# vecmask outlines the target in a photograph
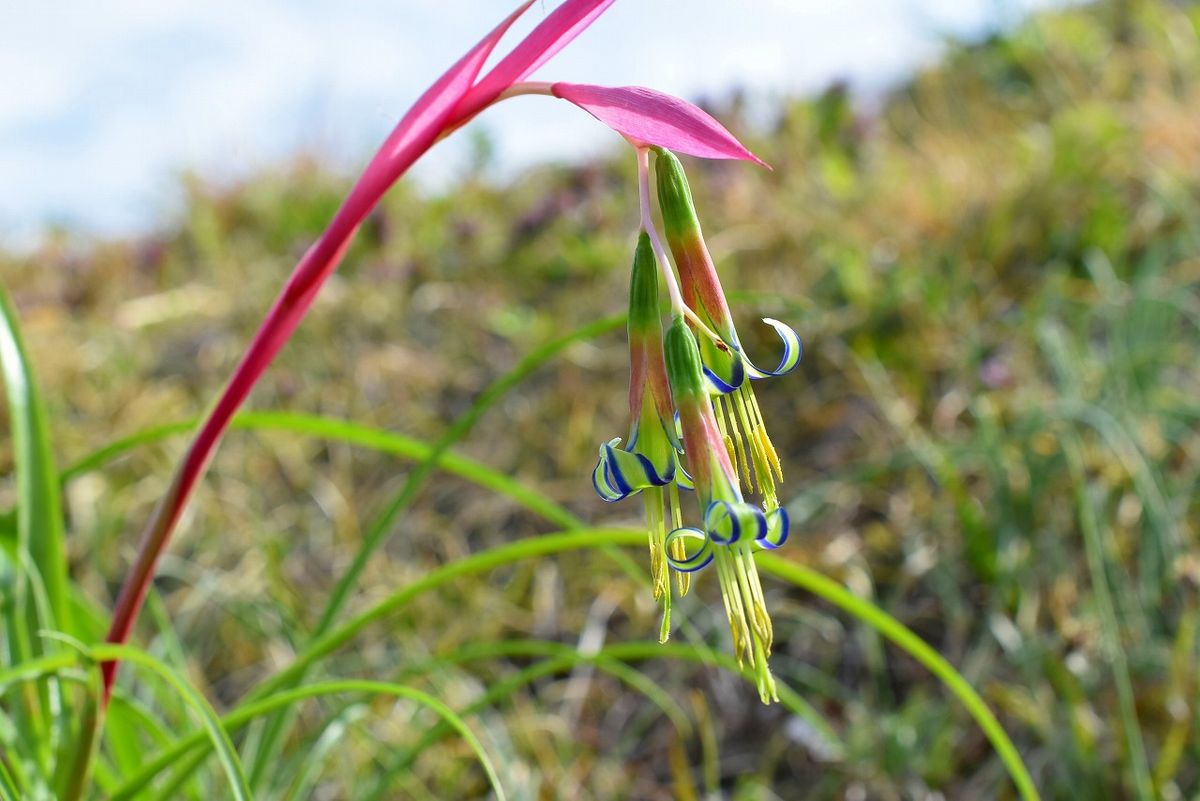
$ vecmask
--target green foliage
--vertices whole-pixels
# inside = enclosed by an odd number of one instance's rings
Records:
[[[1139,1],[1043,15],[994,40],[958,48],[867,112],[842,88],[789,104],[751,146],[775,168],[686,163],[718,269],[743,291],[732,310],[752,357],[770,347],[774,335],[748,323],[756,314],[789,321],[806,341],[801,368],[757,392],[787,473],[780,495],[794,522],[787,549],[761,562],[776,633],[781,705],[762,707],[732,661],[715,584],[705,578],[676,606],[671,644],[643,643],[658,624],[640,564],[639,506],[602,505],[587,486],[599,440],[625,425],[625,347],[620,325],[637,216],[632,159],[626,153],[584,167],[539,167],[504,185],[473,173],[436,198],[401,184],[371,219],[315,309],[239,417],[160,572],[128,659],[103,727],[84,798],[484,797],[645,798],[1011,798],[1031,782],[1047,798],[1185,798],[1200,792],[1196,657],[1200,602],[1200,425],[1200,260],[1200,14],[1193,6]],[[326,221],[349,182],[309,161],[224,188],[190,176],[180,219],[135,242],[91,241],[61,233],[28,256],[0,256],[7,290],[0,338],[7,402],[0,440],[0,799],[53,797],[53,772],[83,739],[99,648],[76,648],[50,630],[97,642],[140,526],[165,486],[184,431],[221,385],[288,269]],[[736,103],[718,116],[744,131]]]

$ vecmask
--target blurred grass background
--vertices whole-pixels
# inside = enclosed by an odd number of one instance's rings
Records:
[[[1132,799],[1142,758],[1162,799],[1193,798],[1200,790],[1196,656],[1200,569],[1193,526],[1200,511],[1200,371],[1200,12],[1195,5],[1144,0],[1043,14],[1000,38],[960,47],[870,108],[857,107],[843,87],[784,105],[768,130],[751,130],[737,100],[714,111],[775,169],[687,161],[706,233],[752,356],[775,346],[755,316],[783,318],[805,339],[806,357],[795,374],[759,385],[758,396],[783,463],[793,535],[785,554],[834,577],[904,621],[956,665],[996,710],[1047,798]],[[491,179],[483,142],[478,164],[442,195],[397,185],[367,226],[313,311],[251,399],[251,408],[314,412],[433,441],[526,352],[623,309],[637,213],[633,161],[624,151],[586,167],[538,167],[507,183]],[[696,728],[688,735],[613,675],[578,668],[542,678],[473,719],[500,760],[501,778],[516,798],[984,799],[1013,797],[1000,765],[969,718],[921,666],[810,596],[768,583],[778,642],[771,666],[828,719],[841,748],[720,669],[661,659],[637,667],[678,701]],[[215,395],[293,263],[328,220],[350,183],[312,157],[229,187],[186,176],[186,212],[137,241],[92,241],[59,230],[31,255],[0,255],[50,407],[63,466],[121,436],[197,416]],[[363,449],[271,431],[230,434],[168,555],[136,639],[185,668],[221,709],[290,660],[374,516],[403,483],[413,464]],[[598,553],[577,552],[459,581],[420,599],[323,666],[324,675],[382,677],[477,644],[532,638],[583,646],[653,639],[658,619],[647,593]],[[520,480],[589,522],[639,525],[641,504],[602,505],[588,484],[598,442],[625,433],[626,355],[621,328],[569,347],[489,410],[455,451]],[[452,558],[557,528],[515,502],[439,473],[410,507],[350,604],[359,609]],[[72,574],[95,606],[108,610],[141,528],[184,443],[177,437],[145,445],[66,483]],[[313,798],[360,798],[431,725],[402,703],[308,706],[281,759],[297,766],[325,753]],[[465,745],[450,740],[426,751],[380,797],[476,798],[487,788]],[[530,663],[526,656],[447,664],[421,684],[458,709]],[[676,604],[677,637],[729,647],[714,580],[704,575],[695,594]],[[10,506],[15,488],[0,478],[0,501]],[[5,436],[0,476],[13,468]],[[1126,735],[1134,715],[1143,743]]]

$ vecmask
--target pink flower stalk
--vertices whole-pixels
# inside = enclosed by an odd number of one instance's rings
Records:
[[[613,0],[566,0],[481,79],[479,73],[498,42],[512,24],[534,1],[526,0],[445,73],[415,103],[376,153],[324,232],[303,256],[261,325],[218,400],[197,431],[166,492],[149,519],[136,558],[122,586],[106,641],[113,643],[127,642],[158,562],[190,496],[237,409],[306,314],[323,283],[337,267],[359,226],[389,188],[433,145],[498,100],[518,94],[550,94],[572,101],[643,149],[657,146],[708,158],[744,159],[762,163],[710,116],[689,103],[649,89],[524,82],[525,78],[572,40],[612,4]],[[116,661],[102,664],[105,705],[110,697],[117,667]]]
[[[614,0],[565,0],[482,79],[476,80],[490,53],[515,20],[532,5],[534,0],[526,0],[445,73],[415,102],[366,168],[324,232],[302,257],[268,314],[207,418],[203,421],[145,529],[136,559],[122,585],[106,640],[111,643],[126,643],[159,560],[194,488],[237,409],[302,320],[328,276],[336,269],[360,224],[381,199],[383,194],[439,139],[471,119],[560,50],[610,6]],[[114,661],[102,664],[105,705],[110,697],[118,664]]]

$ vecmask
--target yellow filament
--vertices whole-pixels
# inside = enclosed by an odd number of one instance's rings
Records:
[[[752,390],[747,381],[725,400],[730,405],[729,412],[731,427],[738,428],[743,435],[753,462],[754,473],[766,507],[768,511],[778,506],[775,488],[775,475],[779,475],[782,480],[778,457],[765,432],[765,428]]]
[[[673,529],[680,528],[682,524],[682,517],[680,506],[678,485],[673,482],[669,486],[669,501],[671,506]],[[690,588],[691,573],[681,571],[673,571],[675,574],[678,593],[681,597],[686,595]],[[676,560],[681,561],[685,560],[687,556],[685,543],[683,538],[679,538],[671,543],[672,555]]]
[[[715,560],[721,580],[722,592],[731,629],[734,650],[740,667],[748,660],[754,662],[753,637],[749,624],[747,614],[742,602],[742,596],[738,589],[738,583],[730,555],[724,546],[718,546]]]
[[[758,403],[753,391],[749,391],[748,396],[753,418],[757,426],[757,433],[761,440],[761,444],[768,456],[779,482],[783,483],[783,479],[781,463],[770,439],[766,432],[765,423]]]
[[[643,491],[647,520],[653,595],[656,600],[665,594],[669,596],[667,591],[665,552],[665,534],[662,491],[657,487],[649,487]]]
[[[743,432],[737,423],[737,418],[734,413],[733,403],[729,395],[723,395],[718,398],[722,414],[728,416],[728,429],[731,433],[731,437],[736,445],[739,458],[732,460],[740,466],[743,481],[747,492],[753,492],[754,485],[749,470],[750,462],[747,456],[747,449]]]
[[[765,605],[755,597],[747,571],[746,562],[750,561],[750,569],[754,570],[753,560],[744,558],[739,545],[733,545],[731,552],[731,561],[733,565],[736,582],[749,625],[756,640],[764,644],[764,649],[769,655],[772,636],[770,619],[766,615]]]

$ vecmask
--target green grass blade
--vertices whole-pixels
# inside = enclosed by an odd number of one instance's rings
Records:
[[[64,651],[29,660],[8,668],[0,669],[0,689],[4,689],[13,684],[24,682],[35,681],[45,676],[55,674],[75,665],[79,662],[79,657],[68,651]]]
[[[366,680],[332,680],[286,690],[244,705],[230,713],[217,724],[227,732],[237,731],[258,717],[287,708],[301,700],[350,693],[363,693],[406,698],[429,708],[461,735],[471,748],[490,782],[498,798],[505,798],[492,762],[481,743],[461,717],[438,699],[418,689],[392,683]],[[128,801],[149,783],[159,771],[196,747],[205,744],[207,738],[203,732],[197,732],[176,742],[172,749],[152,759],[144,770],[114,792],[110,801]],[[106,659],[108,647],[94,649],[97,655]]]
[[[1155,794],[1148,758],[1137,715],[1135,694],[1130,676],[1125,652],[1121,645],[1119,622],[1107,579],[1106,550],[1093,504],[1088,496],[1088,484],[1079,436],[1072,431],[1065,431],[1062,437],[1067,464],[1075,487],[1078,512],[1092,588],[1100,611],[1102,646],[1108,658],[1117,692],[1121,722],[1136,795],[1140,801],[1153,801]]]
[[[757,561],[762,570],[806,590],[836,606],[872,627],[928,669],[966,708],[990,742],[1003,763],[1024,801],[1037,801],[1040,796],[1018,751],[987,705],[970,684],[953,666],[915,633],[877,606],[855,595],[838,583],[806,567],[771,554],[759,554]]]
[[[7,397],[13,442],[18,497],[17,516],[18,536],[21,548],[28,553],[42,579],[53,617],[53,621],[43,621],[43,625],[57,626],[71,633],[68,599],[68,581],[61,502],[49,431],[47,412],[21,338],[17,316],[6,291],[0,285],[0,363]],[[39,646],[33,642],[34,652],[40,652]]]
[[[482,573],[514,562],[575,550],[645,544],[645,532],[640,530],[603,528],[578,530],[539,536],[495,547],[445,565],[432,571],[417,581],[397,591],[335,630],[309,644],[289,666],[265,681],[252,691],[242,703],[249,704],[274,695],[295,683],[304,673],[321,659],[351,640],[366,627],[401,608],[422,594],[437,588],[456,578]],[[143,783],[184,754],[186,750],[173,750],[150,761],[140,776],[148,774]]]
[[[578,549],[642,545],[645,532],[626,529],[592,529],[542,536],[505,544],[447,564],[389,596],[337,629],[312,643],[291,665],[258,687],[243,706],[251,706],[278,695],[279,690],[308,668],[349,641],[369,625],[403,607],[419,595],[459,577],[481,573],[509,563]],[[768,554],[757,557],[763,570],[822,598],[869,625],[926,667],[964,705],[995,749],[1023,799],[1035,801],[1040,797],[1019,753],[989,708],[970,684],[951,664],[909,629],[876,606],[856,596],[836,582],[808,568]],[[137,779],[143,784],[188,750],[178,746],[150,762]]]
[[[462,647],[436,660],[412,667],[403,674],[424,674],[442,664],[455,664],[488,659],[537,656],[574,659],[583,665],[597,658],[623,663],[660,659],[678,660],[717,667],[742,678],[753,685],[756,680],[754,672],[748,668],[740,668],[732,654],[702,645],[677,643],[641,642],[617,643],[605,646],[593,655],[582,654],[573,645],[539,640],[507,640],[498,642],[485,642]],[[783,681],[779,679],[780,703],[791,712],[812,725],[825,741],[833,757],[844,752],[844,745],[827,720],[798,693]]]
[[[9,771],[3,760],[0,760],[0,801],[20,801],[23,796],[15,781]]]
[[[492,383],[475,399],[470,408],[453,423],[433,445],[428,454],[407,477],[403,485],[367,529],[352,561],[333,588],[313,633],[313,639],[319,638],[330,629],[360,578],[371,556],[392,532],[401,514],[411,503],[430,476],[438,469],[451,447],[466,436],[486,411],[529,376],[571,345],[588,340],[619,327],[625,320],[625,315],[617,315],[590,323],[536,348],[525,356],[508,372]],[[251,776],[257,787],[274,754],[287,723],[281,718],[267,723],[251,766]],[[632,575],[637,575],[637,568],[629,563],[625,555],[614,551],[612,557],[624,561],[624,569]],[[567,527],[576,528],[578,521],[573,520]],[[302,677],[302,672],[293,679],[298,682]]]
[[[542,535],[498,546],[446,564],[430,572],[417,581],[397,591],[336,629],[310,643],[289,666],[264,682],[248,696],[253,700],[278,691],[322,658],[348,642],[366,627],[401,608],[418,596],[438,587],[455,578],[482,573],[513,562],[569,551],[620,545],[644,545],[645,531],[622,528],[596,528]]]
[[[21,337],[18,317],[5,289],[0,285],[0,367],[8,406],[17,492],[15,572],[4,579],[12,590],[12,605],[4,604],[11,665],[52,650],[37,634],[41,629],[70,631],[67,601],[68,584],[61,502],[51,447],[47,412]],[[52,681],[46,685],[21,689],[22,696],[10,698],[9,704],[28,751],[46,772],[53,760],[55,730],[61,731],[68,711],[60,688]]]
[[[64,469],[59,476],[60,483],[65,484],[82,475],[101,469],[110,462],[141,446],[157,443],[174,436],[191,433],[199,422],[198,417],[189,420],[153,426],[113,441],[89,453]]]
[[[354,703],[327,722],[311,746],[302,746],[299,759],[301,763],[292,780],[279,801],[299,801],[315,796],[315,785],[320,781],[321,771],[325,764],[338,750],[352,725],[368,715],[368,710],[363,703]]]
[[[687,714],[669,694],[626,663],[651,659],[675,659],[716,666],[742,678],[752,687],[758,679],[752,669],[739,667],[731,654],[689,644],[638,642],[613,644],[588,655],[569,644],[537,640],[511,640],[500,642],[487,642],[460,648],[442,658],[415,667],[405,673],[424,673],[446,666],[484,659],[540,656],[546,659],[490,687],[487,692],[462,711],[465,716],[495,704],[538,678],[585,665],[594,665],[646,696],[669,718],[681,736],[691,736],[692,726]],[[840,755],[844,747],[827,722],[785,682],[778,680],[780,702],[790,711],[813,725],[825,740],[831,758]],[[391,766],[365,801],[382,798],[396,776],[410,765],[426,749],[446,733],[441,729],[431,729],[414,748],[405,753]]]
[[[317,415],[276,411],[256,411],[237,414],[230,429],[257,432],[275,431],[292,433],[354,445],[401,458],[424,461],[430,459],[434,445],[418,439],[351,422]],[[578,527],[584,524],[564,508],[506,475],[470,458],[447,451],[441,458],[437,466],[449,473],[506,496],[554,524],[566,527]],[[86,455],[62,471],[60,479],[64,484],[82,475],[100,469],[110,462],[139,447],[191,432],[195,427],[195,420],[152,427],[112,442]]]
[[[252,795],[240,761],[232,743],[218,716],[200,692],[174,670],[156,658],[139,649],[128,646],[112,645],[99,645],[89,650],[90,657],[97,662],[117,660],[140,665],[155,673],[168,684],[200,719],[204,733],[213,747],[227,779],[232,798],[236,801],[251,801]]]
[[[466,436],[483,414],[512,389],[556,355],[571,345],[587,340],[616,328],[624,322],[624,314],[593,322],[535,349],[523,358],[506,374],[491,384],[436,442],[428,456],[407,478],[405,483],[364,535],[363,541],[354,559],[333,590],[315,632],[319,636],[327,631],[342,608],[371,556],[391,532],[402,511],[406,508],[452,446]]]

